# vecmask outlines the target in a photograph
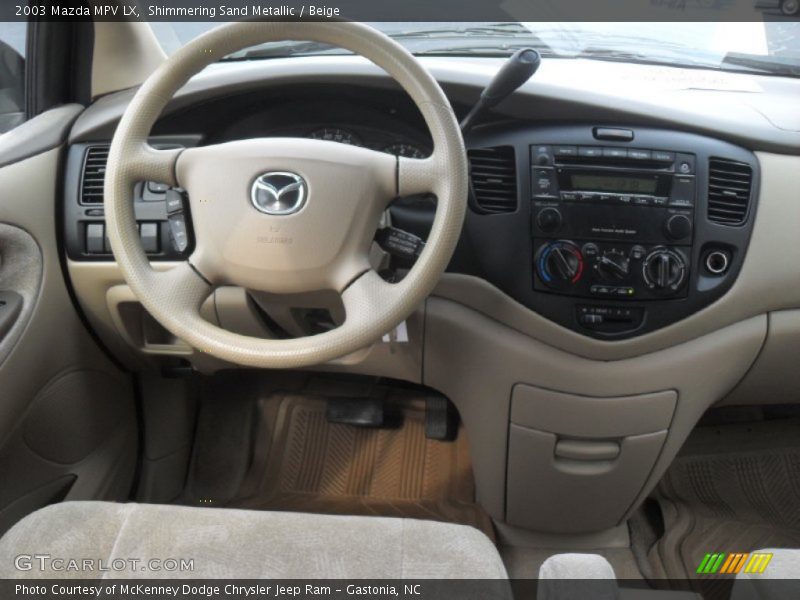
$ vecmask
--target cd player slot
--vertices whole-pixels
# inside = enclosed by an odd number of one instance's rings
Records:
[[[555,167],[559,170],[565,168],[573,170],[592,170],[615,171],[621,171],[643,173],[652,173],[667,174],[671,175],[673,171],[671,168],[656,164],[644,164],[640,162],[634,163],[625,162],[617,160],[612,162],[605,163],[597,162],[561,162],[555,163]]]

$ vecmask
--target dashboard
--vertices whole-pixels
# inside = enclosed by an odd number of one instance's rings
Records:
[[[783,115],[747,110],[730,90],[727,117],[740,120],[737,127],[719,122],[721,116],[681,102],[656,114],[654,110],[663,95],[629,106],[639,87],[622,88],[613,110],[586,92],[579,101],[562,92],[543,92],[533,101],[524,88],[465,138],[471,169],[471,191],[463,235],[447,272],[481,279],[540,317],[586,339],[610,342],[641,338],[685,320],[718,301],[734,286],[746,259],[759,204],[762,171],[754,150],[771,150],[775,144],[788,144],[786,119],[772,127]],[[234,86],[216,73],[206,74],[178,96],[153,131],[153,144],[194,146],[255,137],[312,137],[417,158],[430,154],[431,142],[420,114],[410,100],[385,78],[363,75],[362,64],[344,56],[339,65],[348,76],[331,73],[329,64],[317,66],[328,73],[320,82],[301,84],[279,76],[280,85],[266,86],[256,77]],[[129,93],[119,93],[89,109],[74,126],[67,166],[64,211],[67,258],[80,263],[107,262],[112,258],[104,232],[101,172],[116,117],[124,108]],[[153,262],[181,260],[194,249],[190,214],[170,214],[167,190],[155,182],[142,182],[136,191],[136,211],[145,248]],[[435,200],[399,199],[391,208],[392,224],[424,239],[433,219]],[[464,114],[471,104],[461,101],[468,80],[477,79],[481,70],[454,60],[440,75],[458,114]],[[397,259],[395,269],[409,268],[409,262]],[[313,59],[291,63],[315,67]],[[455,71],[466,79],[453,85]],[[331,79],[347,79],[349,84],[332,83]],[[619,69],[619,65],[602,65],[601,69]]]

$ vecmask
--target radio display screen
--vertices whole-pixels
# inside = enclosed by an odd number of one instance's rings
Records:
[[[657,187],[657,179],[654,177],[637,177],[627,176],[578,174],[572,173],[570,175],[571,189],[578,191],[589,191],[619,193],[642,194],[655,194]]]

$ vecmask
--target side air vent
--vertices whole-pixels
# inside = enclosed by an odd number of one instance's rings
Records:
[[[707,215],[710,221],[726,225],[739,225],[743,224],[747,216],[752,184],[752,168],[748,164],[727,159],[712,157],[709,161],[709,178]]]
[[[478,209],[486,213],[505,213],[514,212],[517,207],[517,185],[515,152],[513,147],[508,146],[468,150],[468,155],[470,163],[471,179],[472,188]]]
[[[90,146],[86,152],[81,183],[81,203],[86,204],[101,204],[103,200],[104,180],[109,151],[109,146]]]

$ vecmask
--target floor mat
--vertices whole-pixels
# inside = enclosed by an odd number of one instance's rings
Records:
[[[495,539],[490,518],[474,501],[474,482],[466,437],[462,429],[455,442],[441,442],[425,438],[424,401],[402,398],[402,408],[398,408],[400,399],[387,398],[387,402],[402,419],[402,426],[390,429],[363,428],[327,422],[325,399],[289,394],[277,399],[273,397],[265,401],[260,442],[264,447],[255,451],[256,459],[238,497],[228,503],[232,506],[254,509],[299,511],[334,514],[395,516],[452,522],[470,525],[480,529]]]
[[[783,422],[729,425],[697,428],[659,485],[655,496],[661,506],[666,534],[650,550],[648,557],[654,577],[676,579],[696,578],[707,597],[714,597],[715,579],[718,587],[731,575],[698,575],[697,570],[706,553],[721,552],[729,553],[746,552],[768,547],[800,547],[800,419]]]

